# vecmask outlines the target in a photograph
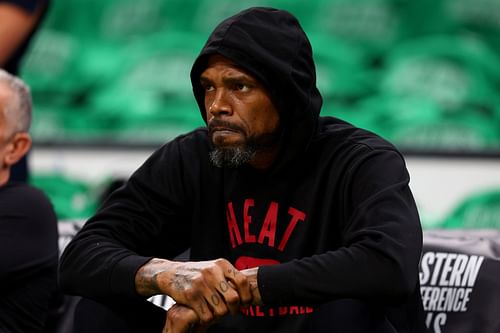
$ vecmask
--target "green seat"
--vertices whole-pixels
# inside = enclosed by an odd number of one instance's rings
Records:
[[[36,121],[48,127],[36,126],[33,131],[35,139],[72,141],[116,138],[119,131],[130,123],[129,118],[156,118],[156,113],[165,108],[164,104],[179,97],[193,99],[189,83],[189,67],[204,41],[178,31],[189,28],[186,21],[198,5],[196,1],[176,0],[165,1],[157,0],[134,1],[128,0],[105,1],[89,0],[55,0],[47,19],[36,37],[22,69],[23,76],[31,87],[36,111]]]
[[[358,111],[370,115],[371,124],[366,127],[379,134],[403,149],[426,151],[432,150],[452,152],[467,152],[481,150],[491,150],[500,148],[500,139],[498,122],[494,122],[488,117],[470,112],[464,111],[460,113],[448,114],[432,99],[419,96],[387,96],[381,95],[361,102]]]
[[[26,57],[21,68],[21,74],[23,78],[30,86],[35,104],[60,105],[70,105],[77,96],[85,93],[92,85],[94,78],[84,71],[81,64],[84,60],[85,54],[85,50],[82,44],[70,34],[55,30],[45,29],[38,33],[29,52]]]
[[[500,81],[500,61],[487,45],[477,40],[456,36],[431,36],[402,43],[386,56],[386,68],[381,75],[377,101],[389,101],[392,106],[386,105],[383,120],[386,136],[402,147],[417,149],[434,149],[452,151],[471,151],[497,149],[500,147],[500,100],[497,92]],[[399,119],[402,115],[409,115],[411,119]],[[433,112],[435,117],[428,117]],[[407,101],[412,101],[408,106]]]
[[[104,87],[91,96],[89,100],[89,111],[97,117],[101,116],[107,119],[114,119],[113,138],[129,137],[133,142],[135,135],[140,135],[143,140],[147,140],[147,133],[151,134],[149,141],[171,139],[173,132],[179,134],[183,131],[194,129],[202,124],[202,120],[193,97],[189,75],[192,64],[202,43],[199,35],[184,33],[165,34],[152,35],[133,45],[122,49],[124,58],[116,60],[120,62],[119,69]],[[171,134],[160,135],[161,128]],[[151,131],[145,131],[146,126],[152,126]]]
[[[23,79],[27,81],[31,88],[35,105],[41,105],[52,106],[71,105],[75,99],[79,99],[91,89],[96,79],[93,73],[89,73],[83,64],[86,62],[89,46],[72,30],[80,12],[74,6],[76,0],[53,0],[46,17],[43,21],[39,31],[35,34],[34,39],[23,61],[21,72]]]
[[[219,0],[215,1],[211,0],[195,0],[199,5],[190,12],[190,16],[186,21],[190,26],[189,30],[195,32],[202,34],[206,38],[215,27],[224,19],[246,8],[256,6],[273,6],[273,0],[240,0],[236,1],[232,0]]]
[[[465,199],[460,203],[457,206],[445,220],[443,224],[443,228],[472,228],[476,229],[483,228],[491,228],[500,229],[500,189],[494,189],[473,194]]]
[[[497,52],[500,51],[500,20],[498,14],[500,11],[500,2],[496,0],[479,0],[475,1],[465,0],[420,0],[418,1],[407,1],[402,16],[409,30],[409,36],[415,37],[432,34],[443,34],[459,36],[462,35],[471,35],[480,40],[484,41],[491,47],[495,48]]]
[[[140,1],[130,0],[67,0],[69,8],[65,15],[73,17],[71,23],[62,29],[70,32],[78,38],[86,41],[90,44],[95,43],[103,43],[120,45],[126,43],[128,44],[151,34],[183,30],[187,28],[186,23],[197,6],[196,0],[144,0]]]
[[[334,101],[337,103],[352,103],[373,93],[376,87],[375,84],[378,73],[374,72],[367,64],[369,61],[362,49],[352,44],[338,39],[326,34],[318,33],[311,33],[310,40],[314,50],[314,56],[317,74],[317,85],[320,90],[325,101]]]
[[[500,2],[496,0],[478,0],[474,1],[464,0],[442,0],[443,4],[443,13],[458,31],[462,33],[472,33],[478,38],[482,39],[492,47],[500,57]]]
[[[492,109],[499,101],[497,90],[500,83],[500,59],[483,43],[477,40],[456,36],[432,36],[406,42],[400,45],[386,56],[386,69],[381,79],[380,93],[386,95],[431,97],[444,109],[452,111],[471,106],[476,107],[479,111]]]
[[[97,188],[78,180],[74,179],[58,174],[35,174],[31,176],[30,182],[35,186],[41,189],[47,194],[53,205],[57,216],[59,220],[88,218],[95,213],[97,207],[98,195]]]
[[[388,136],[390,140],[403,149],[427,151],[461,152],[489,151],[498,150],[500,147],[500,142],[497,130],[488,123],[477,121],[473,123],[459,119],[443,119],[433,122],[416,122],[409,124],[397,124]]]
[[[397,0],[360,0],[356,1],[346,0],[322,0],[318,2],[317,10],[314,17],[315,21],[314,25],[311,29],[317,31],[321,31],[337,38],[357,45],[363,48],[371,58],[376,59],[387,50],[391,48],[394,44],[406,36],[406,28],[402,16],[402,10],[401,1]]]
[[[321,8],[321,1],[306,1],[284,0],[273,0],[268,2],[270,6],[286,10],[293,14],[293,15],[297,17],[303,28],[309,36],[314,33],[321,33],[321,31],[316,28],[316,14]]]

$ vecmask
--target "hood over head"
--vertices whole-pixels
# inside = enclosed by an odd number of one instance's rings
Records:
[[[305,150],[317,129],[319,113],[322,105],[322,98],[316,86],[316,75],[311,46],[308,39],[296,18],[288,12],[271,8],[256,7],[245,10],[222,21],[211,34],[191,70],[191,80],[194,94],[204,120],[207,121],[204,103],[204,91],[199,80],[201,74],[206,68],[209,55],[219,54],[229,59],[255,76],[268,89],[279,112],[281,124],[284,131],[281,144],[281,149],[275,164],[281,165],[294,158]]]

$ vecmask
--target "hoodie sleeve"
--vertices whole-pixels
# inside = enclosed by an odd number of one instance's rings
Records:
[[[342,231],[343,244],[340,248],[320,254],[291,261],[280,265],[260,267],[258,280],[264,304],[277,304],[320,303],[339,298],[355,298],[369,300],[383,300],[388,303],[399,302],[413,294],[418,284],[418,266],[422,243],[422,233],[415,203],[409,187],[409,176],[401,156],[395,151],[373,151],[353,168],[346,186],[345,209],[351,211]]]
[[[135,172],[124,186],[112,193],[99,210],[84,226],[66,248],[61,258],[60,267],[61,286],[66,293],[79,295],[96,299],[104,299],[114,296],[138,296],[135,289],[135,274],[140,267],[154,256],[161,255],[165,258],[172,258],[184,251],[189,245],[190,210],[186,205],[186,185],[183,181],[183,171],[178,144],[172,141],[156,152]]]

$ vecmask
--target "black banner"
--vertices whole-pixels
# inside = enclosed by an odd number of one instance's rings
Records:
[[[426,315],[426,324],[431,333],[500,333],[500,230],[427,230],[424,234],[424,248],[420,265],[420,272],[421,294]]]

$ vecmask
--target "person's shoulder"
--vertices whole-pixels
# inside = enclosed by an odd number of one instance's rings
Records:
[[[200,127],[188,132],[180,135],[162,145],[159,150],[164,151],[173,149],[193,151],[193,150],[206,149],[209,145],[208,135],[208,131],[206,127]]]
[[[28,183],[22,182],[13,181],[9,181],[2,189],[4,193],[8,193],[10,197],[11,196],[14,196],[21,195],[28,198],[33,196],[35,197],[44,196],[44,193],[39,189]]]
[[[336,145],[350,145],[358,147],[363,147],[368,150],[383,150],[398,151],[396,147],[391,143],[377,134],[366,129],[361,128],[339,118],[328,116],[330,117],[320,117],[318,136],[318,140],[326,140],[326,141]]]
[[[54,210],[51,202],[47,195],[40,189],[34,186],[27,183],[21,182],[10,182],[6,184],[2,190],[5,198],[12,202],[16,202],[20,204],[28,210],[26,211],[38,211],[42,210],[50,212]]]
[[[45,196],[45,195],[42,190],[28,183],[24,182],[22,182],[12,181],[7,184],[8,188],[10,188],[11,191],[24,193],[26,195],[41,196]]]
[[[195,142],[206,142],[208,138],[208,129],[205,127],[199,127],[191,131],[180,135],[174,139],[180,142],[192,141]]]
[[[180,135],[168,141],[157,148],[147,160],[145,164],[148,166],[181,161],[185,159],[191,160],[197,156],[202,155],[207,155],[210,145],[208,137],[208,129],[201,127]]]

